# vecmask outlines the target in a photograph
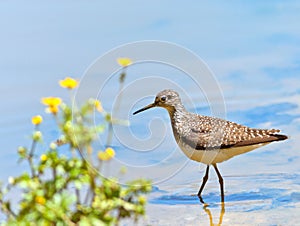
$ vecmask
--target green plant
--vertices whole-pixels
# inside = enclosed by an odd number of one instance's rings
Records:
[[[16,177],[10,177],[8,185],[1,187],[0,196],[0,209],[6,216],[5,225],[117,225],[122,218],[131,218],[136,220],[145,213],[146,197],[143,195],[151,191],[150,181],[141,179],[130,182],[122,187],[115,178],[104,178],[99,172],[102,165],[107,164],[115,155],[115,151],[110,147],[106,147],[105,151],[99,151],[95,162],[92,154],[93,150],[92,146],[98,134],[110,127],[112,120],[109,113],[105,112],[98,100],[90,99],[82,106],[70,106],[57,97],[42,98],[42,103],[47,106],[46,111],[54,116],[60,135],[59,140],[49,143],[49,149],[38,158],[36,156],[36,148],[43,138],[43,133],[38,129],[43,120],[40,115],[32,117],[32,123],[36,126],[32,135],[32,144],[30,148],[22,147],[17,148],[20,161],[27,161],[31,172],[25,172]],[[23,195],[16,208],[12,208],[14,202],[6,197],[14,188]],[[70,77],[59,82],[61,86],[71,90],[77,86],[78,82]],[[95,126],[91,117],[96,110],[102,115],[103,123]],[[62,145],[68,145],[71,154],[63,155],[58,152]]]

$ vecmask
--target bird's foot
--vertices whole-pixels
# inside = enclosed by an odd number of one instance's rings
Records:
[[[197,195],[199,199],[199,200],[204,206],[204,208],[208,206],[210,206],[205,202],[204,201],[201,195]]]
[[[205,202],[204,201],[201,195],[197,194],[191,194],[191,196],[196,196],[200,199],[199,200],[204,206],[205,207],[206,207],[210,205]]]

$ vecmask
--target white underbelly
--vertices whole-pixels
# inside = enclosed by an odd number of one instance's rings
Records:
[[[269,143],[266,143],[247,146],[238,147],[225,149],[202,150],[196,150],[192,148],[188,145],[183,144],[179,141],[179,146],[186,156],[192,160],[203,163],[208,165],[210,164],[214,164],[222,162],[227,160],[235,156],[248,152],[265,145]]]

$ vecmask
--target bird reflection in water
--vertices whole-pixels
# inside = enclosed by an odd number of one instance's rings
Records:
[[[208,225],[213,226],[220,226],[222,225],[223,217],[225,213],[225,203],[223,202],[221,202],[221,208],[219,214],[219,220],[217,224],[214,224],[213,220],[213,216],[210,210],[208,205],[204,205],[204,207],[203,208],[207,215],[208,215],[210,224]]]

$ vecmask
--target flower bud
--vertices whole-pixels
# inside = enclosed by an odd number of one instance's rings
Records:
[[[34,132],[32,137],[34,141],[40,141],[42,138],[42,133],[40,131],[36,131]]]

